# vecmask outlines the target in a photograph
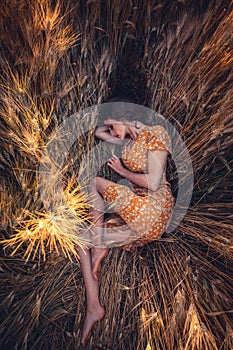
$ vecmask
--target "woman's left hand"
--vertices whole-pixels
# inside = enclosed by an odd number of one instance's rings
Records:
[[[109,159],[108,164],[114,171],[121,175],[123,175],[124,168],[120,160],[117,156],[113,154],[111,158]]]

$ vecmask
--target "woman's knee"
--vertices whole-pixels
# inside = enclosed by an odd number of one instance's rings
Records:
[[[101,177],[97,176],[90,181],[90,191],[93,192],[97,192],[102,195],[102,194],[106,187],[107,187],[114,184],[115,186],[115,183],[111,181]]]
[[[92,192],[98,192],[98,186],[103,178],[102,178],[98,176],[97,176],[92,179],[91,180],[89,184],[89,187]]]

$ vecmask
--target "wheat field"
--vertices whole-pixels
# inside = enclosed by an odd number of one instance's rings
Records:
[[[80,136],[70,151],[62,168],[58,167],[43,156],[48,140],[55,130],[73,114],[97,104],[101,104],[116,96],[129,99],[159,113],[176,128],[186,145],[192,162],[194,179],[193,194],[188,210],[176,229],[163,235],[161,239],[136,249],[135,254],[114,247],[103,262],[100,280],[100,297],[106,311],[105,318],[96,324],[89,338],[88,349],[131,350],[227,350],[233,349],[233,339],[232,206],[233,188],[232,184],[233,78],[233,2],[228,0],[170,1],[165,0],[131,1],[109,0],[97,1],[31,0],[2,0],[0,8],[0,122],[0,154],[1,276],[0,349],[5,350],[38,350],[79,349],[86,304],[84,284],[81,274],[76,246],[86,244],[77,232],[89,222],[88,209],[88,198],[84,189],[88,182],[88,175],[94,163],[100,164],[101,154],[82,165],[81,157],[98,144],[92,134],[98,120],[89,116],[80,119]],[[52,183],[45,183],[53,201],[53,208],[45,208],[38,189],[39,166],[43,160],[55,180],[62,175],[65,202],[58,197]],[[178,192],[177,172],[174,163],[170,157],[167,176],[174,195]],[[118,177],[106,165],[99,167],[101,176],[117,181]]]

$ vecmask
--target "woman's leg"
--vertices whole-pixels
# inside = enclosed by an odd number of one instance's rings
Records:
[[[104,223],[105,202],[104,201],[101,194],[99,192],[99,187],[106,179],[99,177],[95,177],[90,183],[90,188],[92,200],[91,219],[93,225],[90,229],[92,232],[92,237],[91,241],[94,246],[91,250],[92,270],[93,276],[97,281],[99,274],[100,264],[103,259],[106,255],[108,251],[108,249],[104,243],[103,243]]]
[[[90,187],[91,192],[94,197],[94,203],[92,203],[93,207],[91,212],[93,225],[91,229],[96,235],[92,241],[92,243],[96,244],[96,247],[89,249],[82,250],[79,246],[77,251],[79,252],[81,269],[84,280],[86,290],[87,302],[87,311],[83,329],[82,338],[81,342],[83,346],[95,322],[104,317],[104,310],[99,300],[98,281],[98,276],[100,264],[108,250],[105,246],[103,240],[104,213],[105,203],[102,197],[102,193],[107,186],[115,184],[115,183],[100,177],[95,177],[92,182],[91,180]],[[89,239],[92,234],[89,230],[85,237]]]
[[[87,308],[86,317],[84,323],[81,342],[84,347],[87,338],[95,322],[96,322],[104,317],[104,309],[100,303],[99,299],[98,282],[93,276],[92,272],[92,268],[91,259],[90,249],[82,250],[79,246],[78,249],[80,260],[81,269],[84,280],[86,292],[87,304]]]

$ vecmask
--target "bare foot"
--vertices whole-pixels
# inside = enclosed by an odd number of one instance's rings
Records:
[[[101,262],[107,254],[109,250],[109,248],[99,248],[95,247],[91,249],[91,253],[92,267],[92,272],[94,279],[98,280],[100,269],[100,264]]]
[[[82,336],[81,343],[83,347],[84,347],[89,334],[95,322],[96,322],[100,320],[104,317],[105,313],[104,308],[100,305],[91,310],[87,310],[86,317],[84,323]]]

